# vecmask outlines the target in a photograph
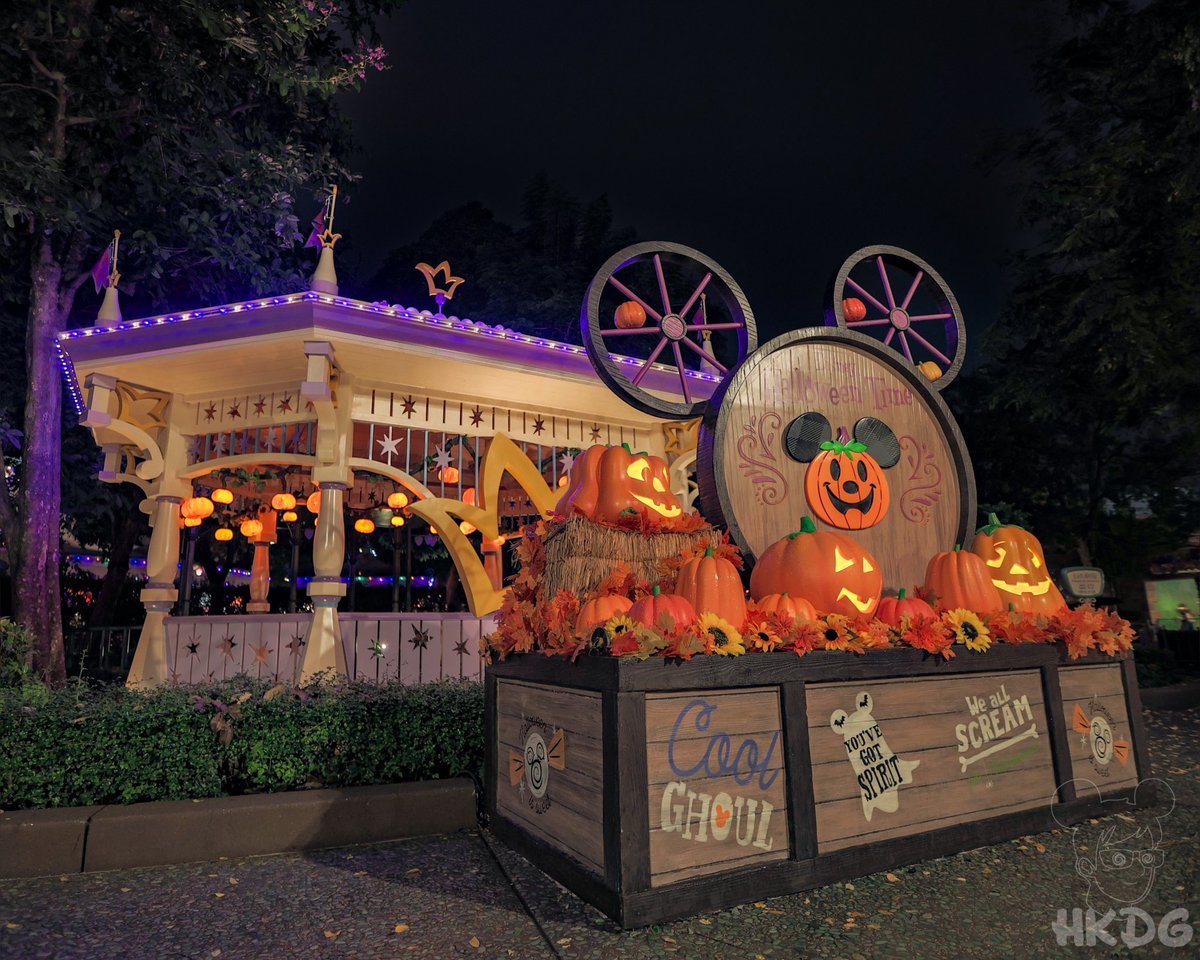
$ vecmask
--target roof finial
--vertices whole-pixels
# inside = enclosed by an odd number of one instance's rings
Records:
[[[122,318],[117,287],[120,277],[117,266],[120,231],[115,229],[113,237],[91,271],[96,291],[104,287],[104,296],[96,320],[97,324],[120,322]]]
[[[431,297],[435,297],[438,307],[437,317],[444,316],[443,310],[445,302],[453,297],[458,286],[464,282],[463,278],[453,276],[449,262],[444,260],[435,267],[424,262],[417,264],[415,268],[425,276]],[[436,279],[440,275],[447,286],[443,289],[437,285]]]
[[[334,185],[319,214],[312,222],[312,231],[305,246],[319,246],[321,250],[317,268],[310,281],[310,290],[333,295],[338,294],[338,284],[333,255],[333,247],[342,236],[333,232],[333,227],[338,188]]]

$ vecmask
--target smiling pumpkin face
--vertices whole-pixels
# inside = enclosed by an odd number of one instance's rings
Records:
[[[1040,542],[1028,531],[1014,525],[1002,525],[994,513],[989,515],[989,523],[978,531],[972,545],[972,552],[982,558],[989,570],[993,584],[999,592],[1002,602],[1020,612],[1050,615],[1066,608],[1066,601],[1050,577]]]
[[[883,586],[883,575],[874,557],[859,544],[844,535],[817,529],[809,517],[803,517],[799,531],[771,545],[758,560],[751,576],[751,595],[757,600],[774,593],[787,593],[808,599],[820,614],[839,613],[851,616],[874,613],[878,605]]]
[[[570,482],[556,509],[557,514],[568,516],[576,513],[598,522],[617,522],[622,516],[645,515],[670,526],[682,516],[683,509],[670,487],[668,467],[663,459],[643,453],[634,453],[625,445],[613,447],[594,445],[577,458],[572,468]]]
[[[838,529],[859,530],[873,526],[886,515],[890,502],[888,482],[878,462],[868,453],[865,443],[828,441],[822,445],[822,452],[812,462],[805,473],[805,496],[817,519]]]

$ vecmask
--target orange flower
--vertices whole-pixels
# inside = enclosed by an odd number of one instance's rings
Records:
[[[809,621],[798,621],[793,626],[789,634],[791,648],[797,655],[802,656],[819,648],[824,644],[825,640],[820,624]]]
[[[944,627],[939,620],[919,619],[912,623],[902,635],[903,643],[931,654],[939,654],[947,660],[955,656],[953,646],[956,636]]]

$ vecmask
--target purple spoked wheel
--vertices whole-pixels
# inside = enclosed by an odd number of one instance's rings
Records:
[[[955,379],[962,366],[965,355],[966,337],[962,313],[954,294],[939,274],[926,262],[902,248],[878,245],[860,249],[847,258],[831,282],[824,323],[871,336],[903,356],[929,379],[933,388],[940,391]],[[850,299],[858,300],[866,309],[861,318],[846,306]]]
[[[695,249],[666,242],[646,242],[627,247],[608,259],[593,278],[586,291],[581,312],[581,328],[587,353],[597,374],[621,398],[644,413],[671,419],[690,419],[704,415],[712,391],[758,346],[754,316],[740,287],[721,266]],[[614,314],[623,307],[627,315],[645,313],[641,326],[618,326]]]

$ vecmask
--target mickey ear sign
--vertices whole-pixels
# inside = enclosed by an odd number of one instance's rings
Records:
[[[788,427],[785,434],[785,448],[789,457],[799,462],[809,462],[815,459],[820,452],[821,444],[832,439],[833,433],[829,421],[823,414],[816,412],[807,412],[794,419]]]
[[[847,718],[847,715],[844,710],[838,709],[831,714],[830,721],[831,728],[840,733]]]
[[[883,468],[889,468],[895,465],[900,457],[900,446],[892,429],[884,422],[872,417],[863,417],[854,426],[854,439],[866,445],[868,454]]]

